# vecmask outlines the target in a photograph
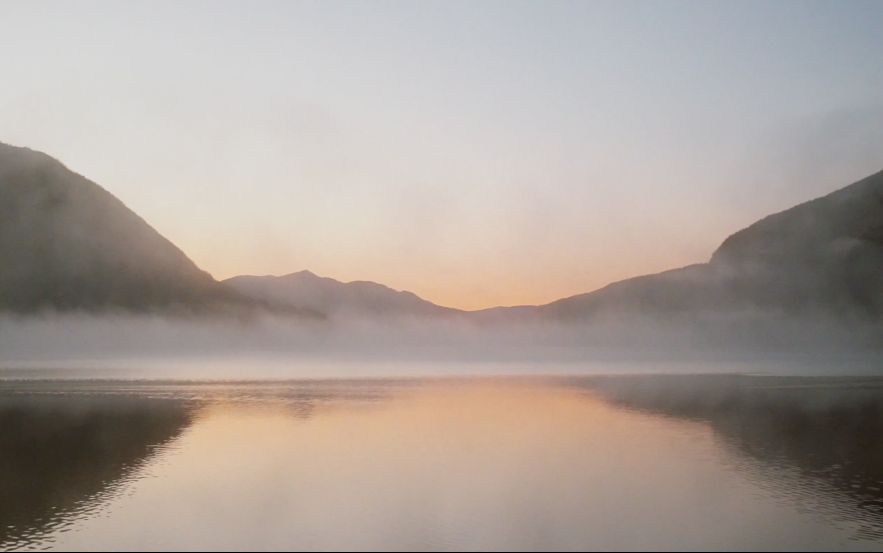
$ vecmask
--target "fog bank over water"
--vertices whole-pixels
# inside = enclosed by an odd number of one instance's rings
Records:
[[[382,322],[359,319],[309,321],[269,316],[244,319],[196,317],[191,318],[132,315],[45,314],[31,317],[0,317],[0,370],[59,369],[130,371],[142,377],[197,378],[269,378],[456,375],[471,374],[530,374],[665,372],[733,372],[848,375],[881,373],[881,329],[873,325],[855,325],[759,316],[712,316],[675,319],[619,318],[581,324],[534,321],[489,324],[470,320],[399,319]]]

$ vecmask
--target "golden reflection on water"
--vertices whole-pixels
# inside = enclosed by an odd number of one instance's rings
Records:
[[[851,540],[854,530],[826,523],[823,516],[777,498],[734,461],[734,452],[704,423],[627,410],[604,401],[588,388],[560,384],[502,380],[410,385],[296,386],[227,387],[201,392],[190,424],[174,441],[153,454],[121,493],[103,499],[103,508],[79,519],[68,532],[50,531],[30,545],[75,549],[395,549],[655,549],[874,548],[875,543]]]

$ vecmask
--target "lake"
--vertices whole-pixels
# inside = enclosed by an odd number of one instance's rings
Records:
[[[738,376],[634,376],[622,377],[516,377],[230,382],[197,381],[4,379],[0,387],[0,549],[123,550],[454,550],[739,549],[880,550],[883,546],[883,379]]]

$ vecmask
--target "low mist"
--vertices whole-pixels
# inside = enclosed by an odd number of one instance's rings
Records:
[[[119,314],[115,315],[43,314],[35,317],[0,317],[0,367],[6,371],[44,369],[107,372],[150,378],[303,378],[381,376],[434,376],[476,374],[579,374],[653,372],[691,373],[724,372],[785,373],[848,375],[880,372],[881,330],[878,326],[753,314],[658,318],[623,316],[577,324],[535,320],[486,323],[469,318],[372,320],[356,318],[321,320],[305,320],[267,315],[240,319],[229,317],[176,317]]]

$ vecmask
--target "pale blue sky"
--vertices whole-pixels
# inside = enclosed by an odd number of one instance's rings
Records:
[[[615,279],[705,260],[727,234],[768,213],[827,192],[883,168],[883,2],[330,2],[0,2],[0,141],[43,149],[112,191],[217,277],[310,270],[344,280],[369,279],[411,290],[443,304],[467,307],[542,302],[593,289]]]

